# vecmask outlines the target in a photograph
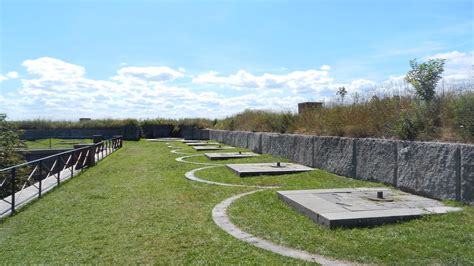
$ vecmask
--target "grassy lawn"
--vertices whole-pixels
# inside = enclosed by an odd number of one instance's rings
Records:
[[[52,138],[48,139],[41,139],[33,141],[26,141],[24,142],[28,149],[39,149],[60,148],[73,148],[74,144],[83,144],[92,143],[92,139],[61,139]]]
[[[175,158],[183,155],[172,154],[165,143],[139,141],[141,142],[125,142],[124,148],[24,209],[14,216],[0,222],[0,257],[3,264],[20,263],[110,263],[211,264],[306,264],[301,261],[280,256],[235,239],[216,226],[212,220],[211,211],[216,204],[229,197],[239,193],[252,190],[240,187],[224,187],[193,182],[184,178],[184,173],[199,166],[176,162]],[[274,189],[256,193],[238,200],[230,209],[231,220],[244,230],[271,241],[338,258],[371,263],[453,263],[472,264],[474,260],[473,250],[474,242],[474,207],[465,207],[464,212],[426,218],[404,223],[374,228],[333,230],[323,229],[304,216],[297,213],[280,201]],[[219,167],[196,172],[199,177],[220,182],[271,185],[282,185],[285,189],[376,186],[381,185],[344,178],[317,170],[310,173],[292,175],[239,178],[224,167]],[[225,162],[270,162],[276,160],[268,156]],[[191,148],[179,143],[171,143],[172,146],[186,147],[181,151],[194,152]],[[186,159],[190,161],[209,162],[202,157]]]

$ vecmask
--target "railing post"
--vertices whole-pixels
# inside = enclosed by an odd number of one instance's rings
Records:
[[[56,161],[57,159],[57,186],[61,185],[60,184],[60,177],[61,167],[60,163],[61,165],[61,160],[60,155],[58,155]]]
[[[42,168],[43,168],[42,165],[42,161],[43,160],[39,161],[39,187],[38,185],[39,193],[38,197],[39,199],[42,195],[42,171],[43,173]]]
[[[84,150],[83,148],[79,154],[78,161],[78,162],[77,166],[80,167],[80,171],[82,174],[83,168],[83,164],[86,159],[87,161],[87,158],[85,156],[87,154],[83,154],[85,155],[83,156],[82,155],[84,152]],[[83,160],[81,163],[81,159]],[[85,157],[84,158],[83,158],[81,157]]]
[[[12,168],[11,171],[11,215],[13,215],[15,211],[15,202],[16,184],[16,168]]]
[[[104,157],[104,142],[101,142],[101,159],[105,158]]]
[[[89,148],[89,155],[87,164],[89,168],[90,167],[94,166],[96,162],[95,161],[95,152],[96,148],[95,145],[91,145]]]
[[[73,150],[71,153],[71,158],[70,162],[71,166],[70,171],[70,177],[72,180],[74,172],[74,167],[75,153]]]

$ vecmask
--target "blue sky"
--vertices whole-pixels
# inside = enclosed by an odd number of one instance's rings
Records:
[[[413,58],[424,60],[435,57],[447,59],[445,79],[451,81],[472,82],[473,42],[473,1],[467,1],[244,1],[18,1],[2,0],[0,5],[1,29],[0,46],[0,112],[6,112],[11,119],[47,118],[52,119],[76,119],[80,117],[140,118],[163,117],[221,117],[248,109],[294,109],[297,102],[311,100],[328,101],[334,98],[337,87],[346,86],[351,93],[363,93],[376,86],[381,91],[388,82],[401,82],[402,77],[409,69],[408,61]]]

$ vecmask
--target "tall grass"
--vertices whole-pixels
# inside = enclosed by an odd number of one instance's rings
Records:
[[[14,121],[10,122],[20,129],[77,129],[86,128],[93,129],[114,128],[118,128],[127,126],[136,127],[146,126],[163,125],[179,126],[180,125],[193,125],[199,128],[212,128],[216,122],[213,120],[200,118],[186,119],[173,119],[157,118],[155,119],[138,120],[136,119],[96,119],[85,121],[68,121],[66,120],[62,121],[44,120],[38,119],[34,120]]]
[[[257,110],[245,110],[244,112],[228,118],[218,121],[215,126],[216,129],[238,130],[266,132],[278,132],[282,133],[294,131],[295,129],[296,123],[298,116],[289,111],[281,112],[272,112]]]
[[[165,125],[179,126],[182,125],[190,125],[195,126],[199,128],[212,128],[215,124],[217,120],[214,120],[202,118],[193,118],[177,119],[158,118],[154,119],[148,119],[139,121],[140,126],[144,126]]]
[[[373,96],[369,98],[364,98],[356,95],[352,101],[348,103],[334,102],[326,103],[323,108],[307,111],[301,114],[297,115],[288,111],[276,112],[248,110],[234,116],[219,121],[215,127],[219,129],[253,131],[260,131],[286,133],[296,133],[322,135],[356,137],[370,137],[412,140],[474,142],[474,90],[463,90],[461,91],[447,91],[437,96],[435,100],[429,103],[421,101],[413,95],[407,94],[403,96]]]
[[[69,128],[73,129],[88,128],[96,129],[109,128],[115,128],[127,126],[139,126],[139,121],[135,119],[101,119],[85,121],[65,121],[67,120],[60,121],[46,120],[38,119],[34,120],[12,121],[18,128],[25,129],[48,129]]]

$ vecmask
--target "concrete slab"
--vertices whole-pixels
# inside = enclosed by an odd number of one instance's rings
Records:
[[[348,188],[344,189],[328,189],[306,190],[277,191],[277,195],[289,205],[309,217],[314,221],[330,229],[340,227],[361,227],[374,226],[417,218],[424,215],[439,214],[455,211],[461,211],[463,208],[448,207],[444,206],[441,202],[431,199],[399,191],[386,188]]]
[[[297,164],[291,163],[280,163],[280,166],[277,165],[277,163],[250,163],[248,164],[226,164],[226,166],[237,174],[241,177],[251,176],[266,175],[278,175],[296,173],[305,172],[313,170],[312,168],[305,166]]]
[[[186,145],[191,146],[217,146],[220,144],[218,143],[210,142],[212,143],[206,142],[198,142],[194,143],[194,142],[192,143],[186,143]]]
[[[202,140],[191,140],[187,139],[189,140],[182,140],[183,143],[195,143],[202,142]]]
[[[208,159],[213,160],[221,160],[230,159],[245,158],[258,156],[260,155],[252,152],[228,152],[226,153],[206,153],[204,154]]]
[[[193,146],[193,149],[197,151],[204,151],[221,150],[230,149],[234,149],[234,147],[215,146]]]
[[[183,139],[179,138],[157,138],[155,139],[146,139],[146,141],[155,142],[165,142],[176,141],[180,141]]]

